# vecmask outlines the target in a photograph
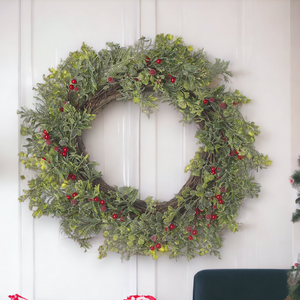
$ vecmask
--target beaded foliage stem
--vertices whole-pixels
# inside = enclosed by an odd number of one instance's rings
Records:
[[[259,186],[251,172],[267,166],[272,162],[254,148],[255,137],[261,132],[253,122],[246,122],[238,109],[239,105],[251,101],[236,90],[232,93],[224,84],[214,88],[210,85],[215,78],[227,82],[231,74],[227,69],[229,63],[218,59],[212,64],[203,50],[193,51],[193,47],[184,45],[181,38],[161,34],[157,36],[153,45],[148,45],[143,37],[133,47],[121,48],[118,44],[108,43],[108,48],[97,53],[91,48],[83,44],[80,51],[72,52],[56,69],[49,69],[50,75],[44,77],[44,83],[36,85],[37,97],[36,111],[24,108],[18,112],[23,120],[20,134],[27,137],[19,156],[25,167],[34,171],[35,177],[28,182],[28,188],[20,198],[20,202],[28,199],[34,217],[46,216],[59,217],[62,231],[85,249],[90,247],[89,239],[103,231],[105,242],[99,248],[99,258],[105,257],[108,251],[118,252],[125,260],[136,254],[150,255],[155,259],[166,252],[171,259],[186,256],[189,260],[197,255],[212,254],[220,256],[218,249],[222,246],[222,231],[226,228],[234,232],[239,229],[235,219],[243,199],[258,196]],[[138,198],[138,192],[135,188],[111,186],[104,181],[101,173],[95,170],[96,163],[91,161],[82,140],[82,132],[89,128],[97,113],[114,100],[121,101],[132,101],[139,105],[144,113],[150,114],[159,101],[172,105],[181,113],[184,124],[195,123],[198,128],[196,135],[199,146],[195,156],[185,170],[190,172],[189,179],[176,195],[168,201],[160,202],[148,196],[144,201]]]

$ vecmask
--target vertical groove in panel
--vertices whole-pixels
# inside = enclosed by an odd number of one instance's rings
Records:
[[[18,109],[22,108],[21,107],[21,0],[18,0],[18,54]],[[18,212],[19,226],[18,230],[19,256],[18,258],[19,262],[19,270],[20,268],[19,277],[19,289],[21,292],[22,284],[22,249],[21,228],[22,228],[21,223],[22,217],[21,210],[21,206],[19,203],[18,208]],[[19,161],[18,168],[19,183],[18,186],[18,195],[21,196],[21,182],[20,178],[21,174],[21,165]],[[21,148],[20,131],[18,133],[18,152],[20,152]],[[18,118],[18,128],[20,128],[21,122],[20,123],[20,118]]]
[[[149,119],[140,109],[139,118],[139,177],[140,199],[144,199],[149,196],[157,198],[157,115],[155,110]],[[154,296],[157,298],[157,261],[153,261],[151,257],[139,256],[137,262],[137,294],[149,294]],[[139,9],[140,19],[140,37],[145,36],[143,37],[154,39],[157,33],[157,23],[156,0],[139,0],[140,5]]]
[[[156,113],[155,124],[155,158],[155,175],[154,192],[154,198],[157,199],[158,197],[157,193],[158,181],[158,123],[158,117]],[[156,267],[156,264],[155,265]]]
[[[20,58],[19,67],[20,77],[19,94],[19,102],[20,106],[32,107],[33,105],[32,89],[33,83],[32,65],[33,61],[32,52],[32,34],[33,12],[32,14],[33,5],[31,0],[22,0],[20,3]],[[35,248],[34,236],[35,234],[34,221],[28,208],[21,205],[20,208],[20,226],[21,224],[20,233],[20,251],[21,259],[20,257],[21,269],[21,292],[27,294],[29,298],[34,299],[35,295],[35,257],[34,246]],[[27,188],[26,182],[20,182],[20,195],[23,188]],[[30,172],[28,170],[25,175],[30,176]]]
[[[155,29],[154,27],[155,37],[157,34],[157,0],[154,0],[154,4],[155,16]]]
[[[136,162],[139,163],[139,146],[137,152],[138,150],[137,156],[133,157],[132,154],[132,150],[134,151],[136,150],[129,147],[136,147],[135,139],[139,137],[140,133],[136,136],[134,136],[135,132],[132,127],[136,116],[134,108],[131,102],[126,102],[128,103],[123,104],[123,135],[122,139],[123,149],[123,180],[124,186],[136,186],[136,176],[133,175],[136,171]],[[129,262],[130,286],[128,293],[131,294],[137,294],[137,276],[138,278],[137,265],[138,260],[137,256],[132,256]],[[123,2],[123,8],[122,15],[123,21],[122,38],[123,46],[128,47],[131,40],[131,35],[129,31],[128,21],[129,15],[128,9],[132,6],[125,5],[128,3]],[[138,175],[137,185],[138,183],[138,189],[140,186],[139,177]],[[138,18],[138,26],[136,27],[140,28],[140,18]],[[140,125],[138,119],[138,124],[137,128],[139,129]],[[140,34],[140,30],[138,29],[138,35]],[[137,118],[139,119],[139,113]]]
[[[138,9],[137,11],[138,15],[138,19],[137,17],[138,21],[137,32],[138,38],[141,38],[141,1],[143,0],[138,0]]]

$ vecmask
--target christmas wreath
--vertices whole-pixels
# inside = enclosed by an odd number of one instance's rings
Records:
[[[28,168],[35,171],[35,177],[29,181],[28,188],[21,197],[20,201],[28,200],[34,217],[47,216],[59,217],[62,232],[85,248],[89,247],[89,239],[102,231],[106,241],[99,248],[99,258],[105,257],[108,251],[119,252],[124,259],[136,254],[151,255],[155,260],[160,254],[168,253],[170,258],[185,256],[190,259],[197,255],[212,254],[219,256],[218,250],[222,243],[221,233],[226,228],[234,232],[239,229],[235,219],[243,199],[258,196],[259,188],[251,171],[267,166],[272,162],[254,149],[255,136],[259,134],[259,127],[252,122],[245,121],[237,106],[250,101],[237,90],[233,91],[227,90],[225,84],[211,88],[212,79],[229,80],[228,62],[217,59],[212,64],[203,50],[193,51],[193,46],[185,46],[181,38],[161,34],[157,36],[153,44],[142,37],[134,46],[124,48],[109,42],[108,48],[97,52],[83,43],[80,51],[72,52],[66,60],[61,62],[56,69],[49,69],[50,73],[36,88],[38,102],[35,110],[23,108],[18,112],[23,120],[21,127],[21,136],[27,136],[23,151],[19,153],[21,162]],[[169,201],[160,202],[149,197],[143,201],[138,199],[139,191],[132,187],[109,186],[95,169],[96,162],[90,161],[81,137],[82,131],[89,129],[96,114],[113,100],[132,101],[140,105],[143,112],[150,114],[159,101],[167,102],[181,112],[183,123],[196,123],[198,127],[196,137],[199,143],[199,149],[186,168],[190,173],[190,178],[177,194]]]

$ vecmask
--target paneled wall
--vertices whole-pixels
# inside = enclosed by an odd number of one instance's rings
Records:
[[[296,192],[290,188],[289,177],[296,165],[300,141],[297,128],[299,105],[299,57],[300,40],[298,26],[300,11],[299,1],[273,0],[47,0],[0,0],[0,93],[1,97],[0,124],[0,134],[2,142],[0,163],[0,299],[7,299],[7,295],[18,293],[31,300],[90,299],[111,300],[122,299],[131,294],[151,294],[159,300],[192,299],[193,276],[197,271],[207,268],[289,268],[295,259],[300,248],[299,224],[293,226],[290,220]],[[257,181],[262,185],[260,197],[256,199],[246,199],[239,213],[240,229],[238,233],[224,232],[224,243],[221,251],[222,259],[210,256],[196,258],[188,262],[184,257],[175,262],[163,256],[154,262],[151,257],[134,257],[122,263],[118,254],[110,252],[104,260],[97,260],[97,249],[102,237],[92,240],[93,248],[84,253],[74,242],[59,234],[59,220],[43,217],[37,220],[33,219],[26,203],[19,204],[17,199],[27,183],[18,179],[21,172],[16,156],[20,148],[19,121],[15,111],[21,106],[33,107],[34,101],[32,87],[42,80],[42,75],[48,73],[48,68],[54,67],[72,51],[78,50],[83,42],[98,50],[104,48],[106,42],[112,41],[125,46],[131,45],[141,36],[153,38],[159,33],[167,33],[183,37],[186,43],[196,48],[204,48],[212,60],[216,57],[231,61],[230,69],[234,75],[228,87],[239,90],[254,101],[242,108],[245,118],[258,124],[262,132],[256,143],[257,149],[271,158],[274,164],[256,174]],[[193,156],[197,148],[194,137],[196,128],[192,125],[184,127],[179,123],[180,115],[170,106],[164,105],[148,119],[134,103],[123,104],[116,102],[109,105],[94,121],[92,129],[84,133],[84,140],[91,158],[99,162],[99,167],[108,183],[120,186],[129,185],[139,189],[141,199],[150,196],[166,201],[179,190],[189,175],[184,173],[184,167]]]

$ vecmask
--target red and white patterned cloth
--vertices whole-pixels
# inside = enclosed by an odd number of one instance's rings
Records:
[[[123,300],[155,300],[157,299],[152,296],[148,295],[147,296],[145,295],[132,295],[130,296],[129,296],[125,299]]]
[[[17,294],[14,295],[9,295],[8,297],[12,300],[18,300],[22,299],[29,300]]]

